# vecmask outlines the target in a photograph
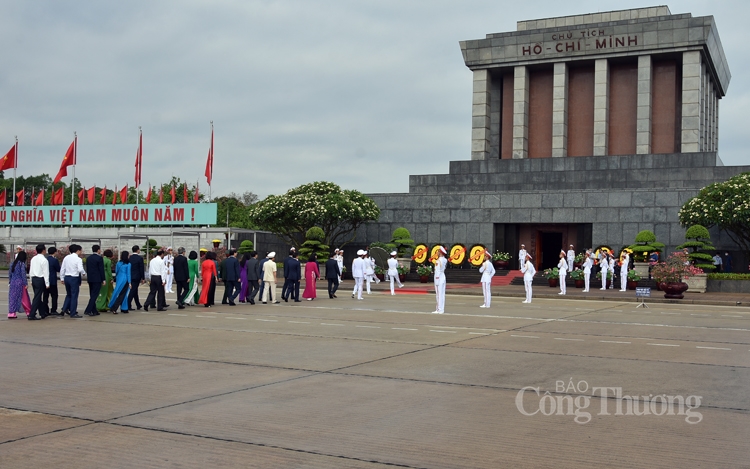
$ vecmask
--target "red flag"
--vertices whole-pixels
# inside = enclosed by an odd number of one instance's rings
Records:
[[[81,188],[78,193],[78,205],[84,205],[85,200],[86,190],[83,188]]]
[[[42,206],[44,203],[44,191],[42,188],[38,194],[34,203],[35,206]]]
[[[188,184],[184,183],[183,192],[183,201],[184,203],[188,203],[189,201],[187,185]]]
[[[199,201],[199,189],[197,185],[196,186],[193,196],[193,203],[198,203]]]
[[[163,204],[163,186],[160,187],[159,198],[159,204]]]
[[[62,162],[58,173],[53,181],[53,184],[57,184],[63,177],[67,176],[67,167],[76,164],[76,150],[77,136],[69,147]]]
[[[139,146],[137,152],[135,164],[135,186],[137,190],[141,182],[142,176],[142,132],[139,139]]]
[[[115,188],[113,192],[113,200],[112,204],[114,205],[116,204],[118,192],[117,191],[117,186],[115,186]]]
[[[176,200],[176,193],[174,185],[171,188],[170,192],[171,200],[171,204],[174,204]]]
[[[0,206],[6,206],[7,202],[6,203],[7,195],[7,187],[6,190],[5,188],[0,196]]]
[[[205,174],[208,184],[211,185],[212,179],[213,168],[214,152],[214,137],[213,126],[212,124],[211,141],[207,159]]]
[[[88,202],[89,204],[93,204],[95,199],[96,186],[92,186],[87,192],[87,196]]]
[[[18,206],[22,206],[24,205],[25,193],[25,188],[23,188],[15,194],[16,198],[16,202],[15,205]]]
[[[0,170],[12,169],[16,167],[16,161],[17,163],[16,154],[16,145],[14,145],[4,156],[0,162]]]
[[[128,190],[128,188],[127,183],[126,185],[120,192],[120,199],[122,204],[126,204],[128,195],[127,196]]]
[[[146,203],[151,203],[152,192],[152,188],[149,184],[149,190],[146,197]]]
[[[56,191],[53,190],[53,193],[51,203],[54,205],[63,205],[64,201],[64,187],[61,187]]]
[[[106,204],[106,192],[107,194],[106,186],[100,190],[100,197],[99,204],[102,205]]]

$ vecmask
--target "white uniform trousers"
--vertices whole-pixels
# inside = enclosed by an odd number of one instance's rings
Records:
[[[394,283],[396,281],[401,289],[403,286],[398,275],[389,275],[390,285],[391,294],[395,296]]]
[[[606,285],[608,273],[608,269],[601,268],[602,285],[601,290],[606,290]]]
[[[573,270],[573,266],[574,262],[572,259],[568,259],[567,261],[568,267],[568,271],[572,271]]]
[[[588,292],[589,291],[590,283],[590,275],[591,275],[590,271],[588,272],[584,272],[584,279],[585,285],[584,292]]]
[[[363,284],[364,278],[362,277],[354,277],[355,285],[353,293],[353,297],[354,296],[356,295],[358,299],[362,299],[363,288]]]
[[[627,287],[627,269],[621,269],[620,273],[621,281],[621,291],[626,291]]]
[[[531,303],[532,299],[532,285],[533,279],[524,279],[524,283],[526,294],[526,301],[527,303]]]
[[[482,282],[482,286],[484,298],[484,303],[485,307],[489,308],[491,303],[491,282]]]
[[[559,279],[561,294],[565,295],[566,293],[566,272],[562,271],[559,275]]]
[[[172,293],[172,286],[174,277],[173,273],[168,273],[166,277],[166,293]]]
[[[367,273],[365,277],[367,294],[370,294],[371,292],[371,283],[373,280],[373,276],[368,274]]]
[[[440,282],[435,282],[436,297],[437,303],[437,307],[436,312],[440,313],[444,313],[445,299],[445,292],[446,284],[444,280]]]

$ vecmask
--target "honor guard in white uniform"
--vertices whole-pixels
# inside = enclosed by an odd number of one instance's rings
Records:
[[[575,258],[575,252],[573,244],[569,245],[569,250],[567,251],[567,255],[568,271],[571,272],[573,271],[574,260]]]
[[[518,254],[519,268],[519,269],[523,269],[524,266],[526,261],[527,252],[524,244],[521,244],[521,247]]]
[[[601,270],[601,274],[602,284],[601,290],[606,290],[607,275],[609,270],[609,263],[607,255],[603,250],[600,253],[599,265]]]
[[[591,269],[593,265],[593,261],[592,261],[590,253],[587,251],[585,255],[585,259],[583,263],[583,268],[585,288],[584,288],[583,292],[589,292],[590,282]]]
[[[403,288],[403,285],[400,280],[398,272],[398,262],[396,258],[397,254],[397,251],[393,251],[390,253],[390,257],[387,262],[388,266],[387,275],[389,276],[391,293],[393,295],[395,295],[394,282],[398,283],[399,288]]]
[[[533,278],[536,273],[535,267],[531,261],[532,257],[527,254],[525,262],[520,271],[524,274],[524,283],[526,294],[526,298],[523,303],[532,303],[532,286]]]
[[[484,304],[479,307],[483,308],[490,308],[491,300],[491,287],[492,279],[496,272],[491,259],[492,255],[489,251],[485,251],[485,260],[479,270],[482,274],[481,281],[484,299]]]
[[[363,284],[365,273],[365,261],[363,258],[367,251],[359,250],[357,253],[358,257],[353,260],[352,267],[352,273],[354,280],[355,284],[354,291],[352,295],[352,299],[356,295],[358,300],[362,300],[362,294]]]
[[[616,261],[613,255],[610,254],[609,259],[609,269],[612,275],[612,281],[610,284],[609,288],[612,289],[614,288],[614,281],[615,273]]]
[[[626,291],[627,287],[627,276],[630,258],[629,259],[629,255],[626,251],[623,257],[622,257],[620,269],[621,287],[620,291]]]
[[[558,263],[559,275],[560,290],[559,295],[566,295],[566,282],[567,270],[568,264],[565,258],[565,252],[561,250],[559,257],[560,259]]]
[[[435,262],[434,275],[434,281],[436,294],[437,306],[436,310],[432,313],[439,314],[444,314],[445,296],[445,289],[446,285],[445,272],[447,265],[447,261],[446,257],[447,252],[445,248],[441,246],[438,252],[438,257]]]
[[[173,293],[172,288],[174,277],[174,257],[172,253],[172,248],[171,246],[167,248],[167,253],[164,257],[164,264],[167,272],[165,289],[166,293]]]
[[[367,291],[367,294],[371,294],[371,290],[370,286],[372,281],[379,283],[380,281],[375,275],[374,269],[376,264],[374,259],[367,253],[364,258],[365,264],[365,279]]]

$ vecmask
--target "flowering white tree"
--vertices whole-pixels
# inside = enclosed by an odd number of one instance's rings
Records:
[[[249,208],[249,216],[254,225],[261,229],[273,232],[286,240],[292,245],[299,248],[306,232],[313,227],[320,227],[325,234],[324,245],[339,247],[354,239],[357,230],[361,224],[379,219],[380,211],[374,201],[360,192],[353,190],[342,190],[338,185],[328,182],[314,182],[291,189],[282,195],[271,195]]]

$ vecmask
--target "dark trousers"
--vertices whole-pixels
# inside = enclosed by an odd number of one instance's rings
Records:
[[[50,287],[44,291],[43,296],[43,302],[46,306],[47,310],[57,314],[58,304],[58,287],[56,283],[51,281],[50,283]],[[51,305],[49,304],[51,299]]]
[[[30,317],[35,317],[38,310],[41,317],[43,318],[48,315],[48,311],[45,311],[45,307],[42,301],[43,294],[46,289],[44,278],[40,277],[32,277],[31,281],[34,294],[31,306],[31,310],[29,314]]]
[[[336,292],[339,286],[339,283],[338,278],[329,278],[328,281],[328,291],[329,297],[332,297]]]
[[[189,281],[176,281],[177,293],[177,305],[184,305],[184,298],[189,292]]]
[[[89,288],[90,298],[84,313],[97,313],[96,303],[100,292],[102,287],[102,282],[88,282]]]
[[[262,281],[262,278],[259,282],[258,299],[262,301],[262,298],[265,287],[265,282]]]
[[[66,298],[65,298],[62,310],[67,312],[71,315],[77,314],[78,299],[81,283],[81,278],[76,276],[65,276],[64,281],[66,292]]]
[[[249,286],[249,291],[246,298],[246,301],[254,304],[254,300],[256,295],[259,291],[259,280],[255,279],[257,280],[248,280]]]
[[[150,282],[150,290],[144,305],[148,307],[156,308],[158,310],[164,309],[166,305],[164,285],[161,276],[153,275],[152,274]]]
[[[282,289],[282,298],[286,300],[290,297],[295,300],[299,300],[299,292],[300,280],[286,279]]]
[[[239,282],[230,280],[225,280],[224,300],[229,302],[230,304],[234,303],[236,299],[240,292],[239,287]]]
[[[132,280],[131,285],[130,292],[128,300],[128,309],[132,311],[132,305],[134,301],[138,310],[142,307],[140,301],[138,291],[140,284],[140,280]]]

